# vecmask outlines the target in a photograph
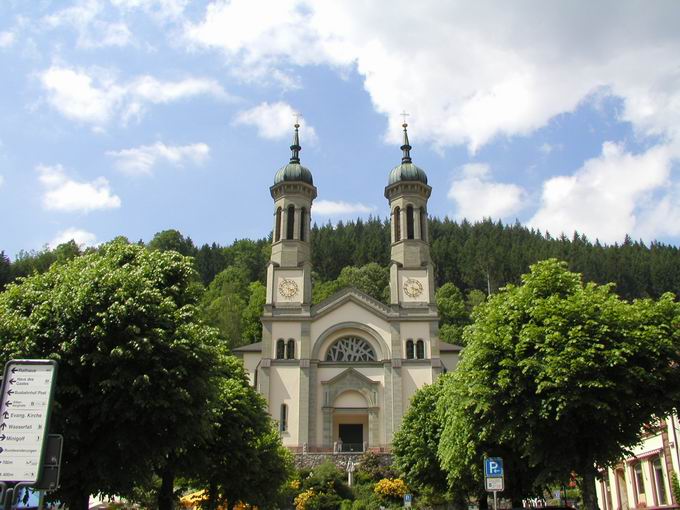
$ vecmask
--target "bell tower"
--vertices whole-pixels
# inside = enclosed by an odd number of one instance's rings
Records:
[[[317,189],[314,185],[311,171],[300,164],[299,124],[296,122],[291,148],[292,153],[290,161],[275,174],[274,183],[269,189],[274,202],[274,221],[271,258],[267,271],[267,288],[266,305],[277,308],[308,308],[311,304],[311,291],[310,222],[312,201],[317,197]]]
[[[404,121],[403,126],[402,162],[391,170],[385,192],[385,196],[389,201],[391,220],[391,250],[390,283],[391,305],[410,307],[434,305],[434,285],[432,261],[430,257],[427,215],[427,203],[431,193],[431,188],[427,183],[427,174],[412,162],[407,129],[408,125]]]

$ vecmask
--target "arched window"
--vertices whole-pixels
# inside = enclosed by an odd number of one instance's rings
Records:
[[[427,241],[427,234],[426,236],[427,228],[427,213],[425,209],[426,208],[421,208],[420,213],[420,230],[421,234],[420,235],[421,239]]]
[[[285,343],[283,339],[278,339],[276,345],[276,359],[284,359],[285,351]]]
[[[283,432],[287,431],[287,405],[285,404],[281,404],[280,410],[280,414],[279,427],[281,432]]]
[[[394,218],[393,222],[394,228],[394,236],[395,242],[399,242],[401,239],[400,213],[400,208],[397,206],[394,210]]]
[[[295,357],[295,340],[291,339],[289,339],[286,346],[286,359],[294,359]]]
[[[279,242],[281,235],[281,221],[282,211],[281,207],[278,207],[276,211],[276,215],[275,234],[274,238],[275,242]]]
[[[362,338],[351,336],[341,338],[332,344],[326,355],[326,361],[341,362],[349,362],[376,361],[377,359],[375,352],[370,344]]]
[[[301,241],[305,241],[306,219],[306,209],[301,207],[300,212],[300,219],[299,234],[299,238]]]
[[[412,339],[408,339],[406,343],[406,358],[409,359],[414,359],[414,343]]]
[[[419,339],[416,344],[416,355],[417,359],[424,359],[425,355],[424,350],[424,341],[421,339]]]
[[[287,220],[286,239],[294,239],[294,229],[295,209],[294,205],[290,205],[287,210]]]
[[[414,213],[412,205],[408,205],[406,213],[407,229],[407,239],[414,239]]]

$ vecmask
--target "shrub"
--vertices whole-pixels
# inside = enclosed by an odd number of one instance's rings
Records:
[[[401,500],[408,491],[408,489],[404,481],[399,478],[385,478],[376,483],[373,491],[384,499]]]

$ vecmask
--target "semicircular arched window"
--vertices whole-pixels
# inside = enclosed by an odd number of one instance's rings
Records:
[[[371,345],[363,338],[352,336],[348,336],[339,339],[333,343],[327,352],[325,360],[336,362],[351,362],[376,361],[377,359],[375,352]]]

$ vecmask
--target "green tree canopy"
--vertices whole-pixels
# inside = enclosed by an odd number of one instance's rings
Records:
[[[197,250],[193,242],[189,237],[184,237],[178,230],[172,229],[157,232],[148,244],[148,248],[152,250],[168,251],[171,250],[186,256],[196,256]]]
[[[680,359],[680,306],[669,293],[656,301],[645,299],[628,303],[613,293],[610,285],[583,284],[580,275],[567,271],[565,263],[553,259],[534,264],[519,286],[508,286],[475,310],[474,324],[465,331],[467,347],[454,378],[459,414],[468,417],[456,419],[453,408],[448,414],[442,435],[441,452],[448,470],[455,465],[455,456],[471,451],[477,454],[498,454],[490,449],[494,443],[516,454],[533,470],[534,481],[567,480],[573,471],[582,476],[584,501],[588,509],[596,508],[594,489],[596,466],[611,465],[640,440],[643,425],[655,415],[662,416],[672,411],[677,404],[680,386],[677,370]],[[476,434],[464,436],[477,446],[455,441],[456,433],[467,424],[476,428]]]
[[[448,491],[447,474],[441,469],[438,455],[438,451],[442,427],[441,413],[437,411],[438,404],[447,380],[451,374],[443,374],[435,380],[433,384],[424,386],[416,392],[411,401],[410,406],[402,421],[400,429],[395,435],[393,443],[393,450],[395,466],[403,475],[408,485],[416,490],[419,494],[428,498],[433,503],[439,503],[445,498]]]
[[[292,460],[290,454],[282,445],[280,436],[267,411],[267,403],[256,389],[250,386],[241,362],[230,356],[224,375],[218,379],[219,393],[210,406],[211,433],[208,440],[187,452],[187,457],[195,457],[190,464],[199,466],[194,477],[197,483],[204,486],[210,496],[211,509],[218,503],[230,508],[239,501],[263,508],[270,508],[282,484],[287,481],[292,470]]]
[[[100,248],[97,252],[84,255],[63,264],[55,264],[45,273],[28,277],[19,284],[9,285],[0,298],[0,362],[15,358],[50,358],[60,363],[51,431],[65,435],[61,487],[56,497],[75,510],[86,509],[89,494],[129,494],[135,483],[162,468],[172,454],[185,446],[190,438],[204,433],[207,428],[204,405],[211,397],[215,360],[220,357],[217,332],[198,321],[196,275],[190,260],[174,252],[150,251],[142,247],[115,241]]]
[[[445,341],[456,344],[461,344],[463,329],[466,325],[470,323],[470,316],[465,301],[461,292],[453,283],[449,282],[438,288],[435,294],[435,301],[437,305],[440,316],[440,338]]]
[[[313,290],[313,302],[317,303],[322,301],[341,289],[349,287],[354,287],[379,301],[386,302],[389,297],[389,271],[386,267],[382,267],[373,261],[360,267],[349,266],[342,269],[337,279],[327,282],[315,282]]]

